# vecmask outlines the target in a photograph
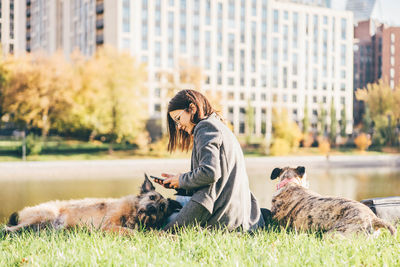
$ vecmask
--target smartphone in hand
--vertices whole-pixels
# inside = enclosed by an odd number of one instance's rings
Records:
[[[172,188],[169,183],[165,184],[164,182],[165,178],[162,178],[150,175],[150,179],[151,178],[155,180],[155,182],[162,184],[165,188]]]
[[[166,178],[162,178],[150,175],[150,178],[161,181],[163,182],[165,179]]]

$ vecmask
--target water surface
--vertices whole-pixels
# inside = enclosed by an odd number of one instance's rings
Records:
[[[20,209],[46,201],[60,199],[60,200],[90,197],[119,197],[130,194],[137,194],[143,179],[142,175],[136,176],[129,172],[119,172],[117,176],[103,177],[99,179],[95,177],[79,178],[57,179],[52,178],[24,179],[0,179],[0,222],[4,222],[11,213]],[[373,168],[315,168],[306,171],[311,189],[323,195],[341,196],[357,200],[375,197],[382,197],[400,195],[400,167],[375,167]],[[247,170],[250,180],[250,187],[262,207],[270,208],[271,197],[276,187],[276,182],[269,179],[271,168],[266,170],[265,166],[253,167]],[[172,197],[174,192],[156,185],[157,190],[165,196]],[[160,166],[158,172],[153,170],[152,174],[159,175],[164,167]]]

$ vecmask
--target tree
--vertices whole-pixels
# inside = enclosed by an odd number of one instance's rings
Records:
[[[308,105],[307,96],[305,99],[304,114],[304,116],[302,121],[303,127],[303,134],[307,134],[309,131],[310,123],[308,111]]]
[[[320,136],[324,136],[325,135],[326,121],[327,113],[325,109],[321,103],[320,108],[320,110],[318,118],[319,134]]]
[[[6,86],[7,82],[8,71],[7,70],[5,67],[5,60],[0,56],[0,127],[1,127],[3,119],[3,115],[5,114],[4,109],[4,87]],[[0,55],[3,55],[2,54],[1,45],[0,47]]]
[[[341,111],[341,117],[340,130],[340,134],[342,137],[346,137],[346,126],[347,122],[346,115],[346,108],[344,104]]]
[[[110,152],[114,142],[120,142],[123,140],[134,141],[145,129],[145,119],[147,119],[147,109],[146,96],[147,90],[144,85],[147,75],[143,66],[137,64],[135,60],[128,54],[119,52],[114,48],[108,46],[104,46],[97,51],[94,57],[86,62],[81,70],[82,74],[82,86],[80,92],[76,95],[76,100],[80,107],[75,114],[81,122],[98,134],[106,135],[110,142]]]
[[[288,115],[286,109],[279,112],[275,109],[273,109],[272,128],[273,126],[273,143],[271,149],[271,153],[278,150],[282,143],[286,142],[290,150],[294,150],[298,148],[300,141],[302,138],[302,134],[300,129],[296,123],[290,119]]]
[[[246,112],[246,126],[247,130],[246,137],[246,143],[249,144],[250,144],[251,140],[251,137],[254,131],[255,122],[253,121],[255,120],[254,115],[254,109],[252,105],[250,100],[248,100]]]
[[[73,106],[73,95],[76,88],[73,84],[74,79],[71,67],[64,59],[60,52],[50,57],[46,57],[42,55],[32,55],[28,54],[18,57],[10,57],[6,63],[6,67],[10,74],[9,78],[3,88],[3,95],[4,99],[3,104],[4,111],[10,115],[14,121],[23,123],[29,128],[40,128],[43,137],[47,136],[50,129],[55,126],[69,114]]]
[[[373,137],[373,143],[377,145],[392,144],[396,141],[394,139],[395,123],[399,118],[400,114],[396,96],[398,89],[392,90],[388,83],[381,80],[378,83],[368,84],[366,89],[360,89],[356,91],[356,96],[357,100],[364,101],[370,112],[375,129]]]
[[[366,89],[358,89],[356,92],[356,98],[360,101],[364,101],[370,110],[372,119],[375,120],[377,117],[382,116],[393,115],[394,100],[393,96],[393,92],[389,85],[381,80],[378,83],[368,84]]]
[[[331,144],[333,144],[333,146],[336,142],[337,130],[337,122],[335,105],[334,101],[334,97],[333,96],[331,101],[330,116],[330,132],[329,136]]]
[[[365,109],[363,116],[363,131],[366,133],[372,133],[373,122],[371,116],[369,107],[366,104]]]

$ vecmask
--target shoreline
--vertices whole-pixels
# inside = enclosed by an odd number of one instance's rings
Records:
[[[72,161],[49,161],[7,162],[0,162],[0,180],[29,179],[99,179],[122,178],[142,177],[143,173],[158,175],[161,169],[165,172],[184,172],[190,170],[190,159],[186,159],[150,159],[116,160],[94,160]],[[385,155],[363,156],[330,156],[328,161],[325,156],[296,156],[274,157],[245,157],[247,169],[263,167],[270,168],[288,166],[297,166],[302,165],[308,168],[318,169],[335,168],[376,168],[383,167],[400,168],[400,155]]]

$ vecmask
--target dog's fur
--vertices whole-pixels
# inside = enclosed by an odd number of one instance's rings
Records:
[[[27,207],[18,212],[12,214],[9,219],[9,222],[5,230],[8,232],[13,232],[28,228],[32,228],[38,230],[47,227],[58,229],[87,226],[86,227],[125,234],[129,234],[133,233],[133,229],[138,227],[153,228],[160,228],[165,219],[181,206],[177,201],[165,198],[157,192],[146,174],[145,179],[138,196],[130,195],[121,198],[115,199],[108,198],[104,199],[88,198],[79,200],[59,201],[52,201],[44,203],[31,207]]]
[[[283,168],[275,168],[270,176],[272,180],[279,178],[278,190],[274,195],[272,199],[272,206],[271,210],[273,218],[281,225],[285,227],[291,227],[300,230],[309,230],[340,234],[344,236],[348,236],[354,233],[361,233],[372,234],[376,230],[380,228],[387,228],[393,236],[396,231],[393,226],[379,218],[365,205],[356,201],[339,197],[324,197],[306,188],[306,176],[304,167],[300,166],[295,169],[287,167]]]

